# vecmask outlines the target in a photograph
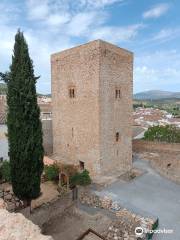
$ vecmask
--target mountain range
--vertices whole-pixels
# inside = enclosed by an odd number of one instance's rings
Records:
[[[152,100],[175,99],[180,99],[180,92],[163,91],[161,90],[151,90],[149,91],[145,91],[137,93],[133,95],[134,100]],[[0,83],[0,94],[6,94],[7,90],[7,88],[6,84],[2,83]],[[44,96],[51,97],[51,94],[37,94],[40,96]]]
[[[163,91],[161,90],[149,90],[151,91],[146,91],[137,93],[133,95],[133,98],[136,100],[151,100],[168,99],[180,99],[180,92]]]

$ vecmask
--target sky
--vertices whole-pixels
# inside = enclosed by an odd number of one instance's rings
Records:
[[[180,91],[180,0],[113,0],[0,0],[0,71],[7,71],[11,62],[14,41],[14,37],[19,27],[23,32],[29,46],[30,55],[33,61],[36,75],[40,76],[37,85],[37,91],[40,93],[51,93],[50,61],[50,54],[85,43],[92,40],[99,39],[105,40],[134,52],[134,93],[155,89],[171,91]]]

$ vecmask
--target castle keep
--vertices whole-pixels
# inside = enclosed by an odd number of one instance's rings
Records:
[[[80,46],[51,55],[52,86],[53,136],[53,153],[57,160],[68,163],[78,165],[89,170],[91,175],[104,174],[115,171],[125,171],[131,169],[132,159],[132,101],[133,79],[133,53],[106,42],[100,40],[96,40]]]

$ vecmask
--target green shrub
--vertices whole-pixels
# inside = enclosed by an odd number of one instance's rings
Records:
[[[45,178],[49,181],[54,181],[58,179],[59,177],[59,167],[55,164],[47,166],[44,167]]]
[[[86,170],[85,170],[81,173],[77,173],[73,176],[70,178],[70,183],[71,187],[73,185],[78,185],[85,186],[91,184],[91,179],[89,175],[89,172]]]
[[[1,172],[0,170],[2,177],[2,179],[8,182],[11,182],[11,175],[10,166],[10,162],[8,161],[3,161],[3,162],[1,166]]]
[[[167,126],[155,126],[151,127],[145,132],[144,136],[144,140],[153,141],[165,142],[174,143],[180,143],[180,129],[175,127],[176,126],[169,125],[165,125]]]
[[[158,228],[159,224],[159,219],[157,218],[152,227],[152,230],[156,230]],[[147,233],[147,239],[150,240],[153,238],[153,234],[155,233]]]

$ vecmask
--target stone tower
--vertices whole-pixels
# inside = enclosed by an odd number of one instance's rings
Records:
[[[131,168],[132,160],[132,101],[133,79],[133,53],[101,40],[96,40],[86,44],[53,54],[51,58],[52,84],[53,122],[53,152],[57,160],[71,164],[79,165],[81,168],[85,168],[89,170],[92,176],[109,173],[117,171],[126,171]]]

